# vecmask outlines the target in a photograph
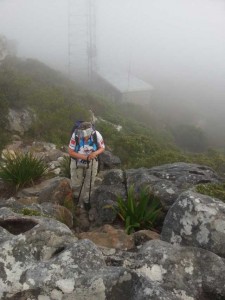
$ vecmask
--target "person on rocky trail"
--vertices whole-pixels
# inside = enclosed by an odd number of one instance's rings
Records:
[[[98,155],[104,152],[105,146],[102,135],[96,130],[94,128],[91,122],[81,122],[73,132],[70,140],[69,147],[69,154],[71,158],[70,168],[71,176],[71,185],[74,195],[75,200],[81,208],[90,209],[90,198],[91,188],[94,184],[98,169]]]

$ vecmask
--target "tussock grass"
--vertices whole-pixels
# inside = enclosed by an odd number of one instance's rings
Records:
[[[117,212],[120,218],[124,221],[125,225],[126,231],[129,234],[136,230],[145,229],[152,229],[160,216],[161,209],[161,205],[159,199],[149,192],[147,188],[143,188],[140,192],[138,198],[135,194],[135,191],[132,185],[128,191],[128,196],[126,201],[122,197],[118,197],[117,203],[118,205],[118,210]]]
[[[9,183],[16,187],[16,191],[17,190],[22,187],[26,186],[31,185],[36,181],[42,177],[47,173],[47,166],[43,159],[35,157],[32,153],[16,153],[13,155],[9,152],[4,154],[4,161],[0,165],[0,177],[4,182]]]

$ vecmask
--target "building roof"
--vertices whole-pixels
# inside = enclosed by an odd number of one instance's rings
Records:
[[[149,91],[155,89],[150,84],[136,77],[132,74],[128,74],[116,72],[112,73],[104,71],[103,72],[102,70],[97,72],[98,76],[100,76],[100,77],[122,93],[130,92],[143,91]]]

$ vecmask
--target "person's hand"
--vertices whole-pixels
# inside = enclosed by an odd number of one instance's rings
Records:
[[[88,156],[88,160],[92,160],[96,158],[96,156],[95,152],[93,152]]]

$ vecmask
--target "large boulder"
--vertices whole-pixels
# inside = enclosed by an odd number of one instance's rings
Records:
[[[225,299],[225,291],[224,278],[223,274],[225,270],[225,260],[210,252],[199,248],[172,246],[165,242],[157,240],[153,240],[146,243],[140,250],[135,258],[133,267],[138,274],[145,275],[148,279],[167,291],[172,295],[180,299],[196,300],[199,299]]]
[[[119,168],[121,166],[121,162],[120,158],[114,155],[109,151],[105,150],[100,156],[100,170],[104,170],[108,169]]]
[[[56,203],[64,206],[65,202],[72,202],[72,192],[71,188],[70,181],[68,178],[60,177],[56,177],[49,179],[41,182],[41,183],[31,187],[20,190],[17,195],[19,198],[30,197],[37,197],[39,203],[48,202]]]
[[[22,135],[27,131],[29,130],[32,124],[36,117],[32,110],[28,109],[21,109],[19,110],[9,109],[8,119],[9,123],[9,130],[17,132]]]
[[[190,191],[182,193],[166,215],[161,235],[161,239],[170,243],[203,248],[213,252],[225,258],[225,249],[224,245],[225,237],[225,203],[224,203],[218,199],[216,199]]]
[[[115,208],[116,208],[118,196],[122,196],[125,200],[126,197],[125,180],[123,171],[119,169],[112,169],[112,170],[101,172],[100,176],[102,177],[101,184],[94,189],[91,195],[91,204],[92,210],[91,208],[90,214],[92,222],[99,226],[103,224],[107,224],[112,223],[116,219],[117,215]]]
[[[148,280],[144,276],[124,267],[119,267],[107,266],[103,253],[89,240],[85,240],[78,241],[67,227],[56,221],[38,217],[23,217],[12,212],[10,209],[2,208],[0,211],[0,243],[1,247],[0,258],[0,298],[4,300],[9,299],[29,299],[38,300],[43,299],[56,300],[61,299],[92,300],[103,300],[124,299],[139,300],[148,299],[150,286],[152,288],[152,282]],[[165,298],[168,292],[158,289],[152,299],[178,299],[175,297],[171,297]]]
[[[39,215],[57,219],[59,221],[66,224],[69,228],[73,228],[73,216],[71,211],[67,208],[58,204],[49,202],[44,202],[40,204],[38,202],[38,197],[28,197],[16,199],[15,197],[11,197],[7,199],[2,199],[0,202],[0,208],[7,207],[7,208],[11,208],[13,211],[23,215],[30,215],[30,216],[34,215],[38,216]]]
[[[191,247],[185,247],[175,246],[159,240],[153,240],[144,244],[137,253],[117,251],[103,251],[107,265],[111,265],[124,267],[135,272],[141,278],[143,276],[148,284],[143,290],[143,299],[161,299],[198,300],[225,299],[225,289],[223,275],[225,268],[225,260],[218,256],[208,251],[199,248]]]
[[[23,215],[15,213],[9,208],[0,208],[0,227],[3,228],[9,232],[14,241],[23,240],[23,244],[28,244],[30,250],[35,257],[39,257],[43,259],[47,259],[56,251],[63,246],[67,245],[73,241],[78,240],[73,235],[69,228],[64,224],[54,219],[40,216],[31,216]],[[26,245],[23,247],[27,247]]]
[[[217,183],[222,182],[221,178],[209,167],[195,164],[190,164],[181,162],[177,163],[163,165],[149,169],[143,168],[126,170],[127,185],[128,189],[133,184],[137,193],[138,193],[142,187],[147,187],[157,196],[158,196],[162,205],[165,210],[168,210],[182,192],[193,187],[198,184],[203,183]]]

